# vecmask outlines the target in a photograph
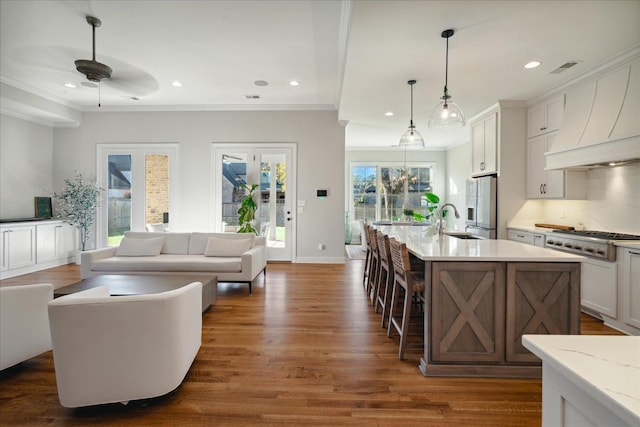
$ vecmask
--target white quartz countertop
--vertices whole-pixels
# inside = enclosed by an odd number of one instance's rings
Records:
[[[406,244],[409,251],[420,259],[427,261],[506,261],[529,262],[580,262],[586,258],[581,256],[535,246],[508,240],[461,239],[451,236],[439,236],[433,227],[378,226],[377,229]]]
[[[595,336],[573,335],[524,335],[522,339],[523,345],[559,372],[590,396],[608,408],[630,425],[640,425],[640,336]]]

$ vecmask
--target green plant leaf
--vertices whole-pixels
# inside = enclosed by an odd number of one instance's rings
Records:
[[[435,194],[430,192],[425,192],[424,194],[427,201],[434,204],[438,204],[440,202],[440,198]]]

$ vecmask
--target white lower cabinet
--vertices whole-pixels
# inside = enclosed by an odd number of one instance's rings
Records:
[[[545,243],[545,234],[519,230],[517,229],[508,229],[508,240],[511,240],[540,247],[544,247]]]
[[[35,264],[35,226],[6,226],[0,228],[2,243],[1,245],[2,271],[6,271],[19,268],[27,267]]]
[[[617,270],[617,266],[615,262],[603,261],[590,258],[586,258],[582,263],[581,280],[581,305],[602,314],[613,318],[617,318],[617,297],[618,293]]]
[[[625,324],[640,329],[640,249],[619,248],[618,251],[620,267],[620,284],[622,296],[621,305],[622,303],[622,319]]]
[[[63,221],[45,221],[36,223],[38,225],[19,223],[9,224],[0,226],[0,278],[4,279],[60,265],[67,264],[75,249],[75,228]]]
[[[75,248],[74,229],[72,226],[64,222],[55,223],[40,225],[36,225],[37,249],[36,260],[38,264],[65,259],[72,255]]]

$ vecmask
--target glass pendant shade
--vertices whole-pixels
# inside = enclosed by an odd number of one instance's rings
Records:
[[[415,126],[410,126],[409,128],[402,136],[398,145],[403,148],[424,148],[425,144],[424,140],[420,133],[416,129],[415,131]]]
[[[402,148],[424,148],[425,144],[424,140],[422,136],[415,128],[413,121],[413,86],[416,82],[416,80],[410,80],[406,83],[409,84],[411,89],[411,107],[410,124],[408,129],[402,136],[399,142],[399,146]]]
[[[450,129],[464,126],[466,122],[463,111],[461,109],[456,103],[449,101],[442,101],[435,106],[430,115],[428,121],[428,128]]]
[[[448,93],[448,42],[450,37],[454,35],[454,30],[450,29],[441,32],[441,37],[446,39],[446,51],[445,74],[444,96],[440,98],[443,100],[435,106],[430,115],[428,121],[428,129],[450,129],[464,126],[466,122],[464,115],[461,108],[458,105],[451,101],[451,97]]]

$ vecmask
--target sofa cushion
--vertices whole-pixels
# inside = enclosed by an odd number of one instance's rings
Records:
[[[92,271],[108,272],[119,272],[123,271],[142,272],[241,272],[241,257],[206,257],[202,255],[166,255],[162,254],[155,257],[124,257],[116,256],[97,260],[92,263],[91,268]]]
[[[116,256],[123,257],[151,257],[158,256],[161,252],[164,242],[164,237],[140,239],[128,237],[124,237],[121,241],[119,246],[116,252]]]
[[[141,232],[127,231],[125,233],[125,237],[129,237],[143,239],[147,239],[161,237],[165,239],[161,254],[177,254],[186,255],[189,247],[189,240],[191,233],[169,232],[171,233],[159,232]]]
[[[234,240],[249,240],[250,244],[249,248],[252,248],[255,240],[255,235],[251,233],[243,233],[239,234],[235,233],[199,233],[195,232],[190,235],[188,254],[192,255],[196,254],[199,255],[203,255],[206,249],[210,237],[221,239]]]
[[[240,256],[251,248],[251,241],[248,239],[222,239],[213,237],[209,237],[207,245],[205,250],[204,255],[208,257],[236,257]]]

